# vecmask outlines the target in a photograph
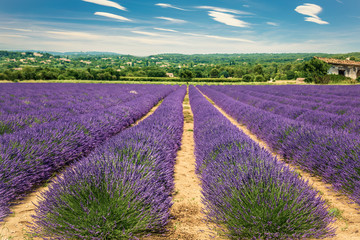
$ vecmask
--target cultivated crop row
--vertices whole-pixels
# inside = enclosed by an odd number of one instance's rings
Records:
[[[233,239],[294,239],[329,236],[333,234],[333,230],[328,226],[332,219],[329,215],[324,202],[311,187],[294,172],[282,163],[278,161],[268,152],[250,139],[209,103],[195,88],[190,87],[190,102],[194,115],[194,122],[195,150],[197,165],[197,170],[201,177],[203,195],[207,216],[211,222],[215,222],[225,235]]]
[[[128,85],[121,87],[114,85],[111,88],[107,85],[99,85],[96,89],[87,84],[67,84],[63,85],[55,84],[35,84],[31,85],[27,84],[15,85],[9,84],[1,86],[0,93],[0,135],[6,133],[12,133],[16,131],[43,123],[53,121],[67,117],[72,117],[79,114],[84,114],[97,111],[124,103],[143,95],[151,92],[142,85]]]
[[[279,103],[289,106],[301,107],[301,108],[340,115],[346,116],[347,115],[352,115],[359,116],[360,109],[358,105],[359,99],[357,101],[355,97],[348,98],[347,91],[350,88],[345,87],[338,90],[338,94],[342,94],[342,96],[333,95],[326,98],[319,98],[317,94],[311,95],[303,90],[299,93],[294,92],[294,88],[296,89],[299,87],[293,86],[279,86],[275,87],[269,86],[264,87],[262,86],[256,86],[251,87],[247,86],[238,87],[240,86],[235,86],[231,88],[225,86],[218,89],[224,90],[239,94],[235,97],[239,97],[240,93],[265,100],[273,101]],[[248,104],[252,104],[255,102],[249,100]],[[326,87],[322,86],[318,89],[320,90]],[[334,102],[334,98],[341,98]],[[302,87],[306,90],[309,87]],[[247,99],[242,97],[243,100]]]
[[[252,91],[270,94],[277,96],[281,96],[289,98],[294,98],[298,99],[302,101],[306,101],[318,103],[329,104],[343,106],[351,105],[351,107],[360,107],[358,91],[359,91],[357,86],[297,86],[293,86],[287,85],[289,86],[245,86],[244,89]]]
[[[53,173],[68,163],[86,156],[95,147],[110,137],[118,133],[129,126],[148,112],[158,101],[166,96],[177,87],[168,86],[147,86],[148,90],[153,90],[153,94],[145,94],[131,101],[91,113],[78,115],[59,120],[41,124],[12,134],[6,134],[0,137],[0,220],[9,213],[9,206],[12,201],[20,197],[34,186],[51,177]]]
[[[225,86],[220,88],[214,87],[211,88],[222,92],[238,101],[281,116],[301,122],[341,131],[345,134],[350,133],[360,134],[360,107],[358,112],[352,108],[353,113],[348,112],[347,114],[341,115],[317,110],[319,104],[310,103],[317,106],[310,109],[304,106],[304,102],[295,99],[289,100],[295,102],[292,105],[286,104],[283,97],[274,97],[276,96],[266,97],[264,93],[248,93],[241,91],[241,88]],[[328,103],[327,107],[333,110],[337,107]]]
[[[33,229],[39,236],[60,239],[133,239],[137,235],[162,230],[169,220],[169,209],[171,205],[171,193],[174,185],[173,172],[176,154],[180,146],[183,129],[183,121],[182,104],[186,91],[186,87],[181,87],[166,98],[154,113],[139,124],[122,132],[114,137],[107,140],[104,145],[99,147],[85,159],[78,162],[55,181],[43,196],[43,200],[39,203],[35,218],[35,225]]]
[[[343,132],[307,124],[286,118],[240,102],[218,91],[213,90],[208,87],[198,87],[227,113],[246,126],[255,134],[262,139],[276,152],[280,154],[288,161],[299,165],[304,169],[312,173],[320,176],[327,182],[331,183],[335,189],[339,190],[345,193],[360,204],[360,163],[359,159],[360,147],[360,136],[352,134],[343,134]]]

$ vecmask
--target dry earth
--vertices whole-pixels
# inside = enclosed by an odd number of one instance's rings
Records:
[[[204,214],[202,213],[201,192],[200,180],[198,178],[195,172],[194,140],[193,133],[194,124],[193,121],[193,115],[189,103],[188,95],[186,95],[183,105],[184,121],[184,129],[181,148],[178,152],[175,167],[175,173],[174,177],[175,181],[175,189],[173,199],[174,204],[171,209],[171,216],[172,218],[168,226],[168,232],[162,235],[153,235],[143,239],[150,240],[164,239],[169,240],[198,240],[217,239],[214,232],[210,231],[209,228],[204,220]]]

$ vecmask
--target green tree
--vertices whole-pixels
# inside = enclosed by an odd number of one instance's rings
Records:
[[[194,76],[193,72],[191,70],[187,69],[182,69],[180,72],[180,79],[187,80],[185,81],[190,81]]]
[[[306,83],[307,82],[313,82],[318,84],[325,83],[327,82],[328,78],[325,77],[330,67],[327,63],[316,58],[312,58],[312,59],[303,63],[302,70],[304,74]]]
[[[210,72],[210,77],[213,78],[218,78],[219,76],[219,70],[216,68],[212,68]]]
[[[253,71],[255,74],[262,75],[264,74],[263,66],[261,64],[257,64],[253,69]]]
[[[249,74],[247,74],[243,76],[242,79],[244,82],[252,82],[253,80],[253,75]]]
[[[224,78],[228,78],[230,76],[228,72],[228,71],[225,70],[220,73],[220,77]]]
[[[154,69],[155,70],[151,70],[147,72],[148,77],[166,77],[166,72],[164,70],[160,70]]]
[[[255,78],[255,82],[266,82],[266,80],[263,75],[256,75]]]

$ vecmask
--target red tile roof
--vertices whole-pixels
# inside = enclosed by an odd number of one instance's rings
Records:
[[[342,60],[330,58],[314,57],[325,62],[329,64],[337,65],[341,65],[356,66],[360,66],[360,62],[348,60]]]

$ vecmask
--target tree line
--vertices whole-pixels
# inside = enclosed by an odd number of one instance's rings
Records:
[[[249,64],[245,63],[233,65],[203,65],[199,64],[195,66],[183,67],[165,67],[153,66],[143,67],[131,66],[121,69],[110,67],[103,69],[91,68],[89,67],[85,69],[81,68],[54,67],[48,66],[26,66],[22,68],[12,69],[7,68],[0,71],[0,80],[20,81],[25,80],[120,80],[127,77],[160,78],[170,77],[166,73],[171,73],[176,77],[182,79],[190,80],[194,78],[203,78],[238,79],[244,82],[265,82],[271,80],[290,80],[300,78],[305,78],[306,82],[323,83],[328,83],[334,79],[339,81],[345,79],[343,76],[328,76],[327,72],[330,66],[324,62],[315,58],[305,61],[300,61],[281,63],[277,63]]]

